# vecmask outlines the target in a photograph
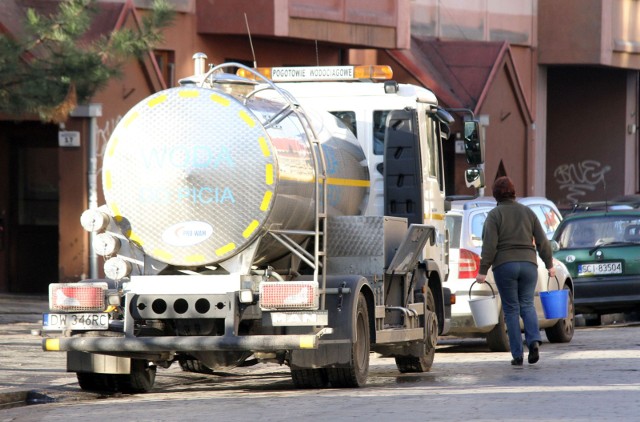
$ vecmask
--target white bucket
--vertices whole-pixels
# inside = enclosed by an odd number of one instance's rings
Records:
[[[476,282],[474,281],[470,287],[469,294],[469,304],[475,324],[478,327],[494,326],[498,324],[500,308],[498,301],[492,286],[488,283],[486,283],[491,289],[493,296],[491,297],[481,297],[471,298],[471,289]]]

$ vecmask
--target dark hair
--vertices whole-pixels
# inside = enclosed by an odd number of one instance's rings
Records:
[[[506,176],[502,176],[497,178],[494,182],[493,187],[493,197],[499,202],[506,199],[515,199],[515,188],[510,178]]]

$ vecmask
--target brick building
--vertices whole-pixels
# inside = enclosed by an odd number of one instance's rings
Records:
[[[192,54],[204,51],[212,63],[232,61],[261,66],[294,65],[391,64],[396,81],[423,84],[434,91],[443,105],[461,116],[470,112],[482,121],[487,147],[485,170],[488,183],[500,172],[513,177],[520,195],[544,195],[562,205],[577,201],[609,198],[638,191],[638,102],[640,59],[640,3],[628,0],[287,0],[173,0],[177,18],[165,34],[165,43],[142,60],[128,62],[123,78],[114,80],[88,104],[79,107],[63,125],[46,124],[26,116],[0,116],[0,291],[42,293],[50,282],[80,280],[96,270],[89,255],[89,238],[79,225],[79,215],[92,204],[102,204],[100,181],[101,157],[112,129],[128,109],[153,92],[175,85],[179,79],[193,73]],[[125,27],[136,28],[151,2],[147,0],[99,0],[99,13],[91,28],[95,36]],[[18,37],[25,7],[47,10],[55,0],[5,0],[0,3],[0,33]],[[472,194],[463,184],[464,157],[456,147],[456,128],[445,148],[448,194]]]

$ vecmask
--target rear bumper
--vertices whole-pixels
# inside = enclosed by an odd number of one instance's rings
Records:
[[[70,337],[46,338],[42,340],[42,346],[44,351],[77,351],[108,354],[175,352],[217,351],[264,351],[317,349],[319,337],[329,332],[326,328],[315,335],[276,335],[230,336],[199,336],[135,337]]]
[[[606,277],[599,277],[579,278],[575,277],[574,282],[575,288],[574,301],[576,313],[605,312],[613,312],[624,311],[640,307],[640,277],[620,277],[616,278]]]

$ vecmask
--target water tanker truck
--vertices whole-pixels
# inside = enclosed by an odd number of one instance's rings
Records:
[[[83,212],[79,222],[90,233],[93,251],[104,258],[103,277],[72,283],[52,283],[49,288],[50,311],[43,316],[43,350],[67,352],[67,371],[76,372],[81,389],[138,393],[152,389],[157,369],[177,363],[186,371],[204,372],[273,361],[289,367],[296,388],[357,387],[366,384],[371,351],[394,359],[399,372],[423,372],[431,369],[438,335],[447,332],[451,295],[445,284],[448,271],[448,239],[444,224],[445,201],[441,141],[447,137],[453,118],[438,105],[434,93],[422,87],[395,83],[387,66],[348,66],[251,69],[235,62],[204,69],[204,54],[196,54],[194,75],[180,81],[180,86],[155,93],[137,104],[120,120],[106,146],[101,170],[105,204]]]

